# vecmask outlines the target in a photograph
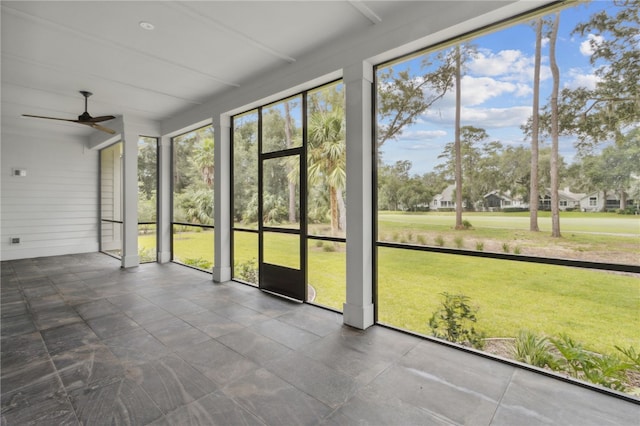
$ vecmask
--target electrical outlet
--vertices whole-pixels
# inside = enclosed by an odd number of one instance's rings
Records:
[[[13,245],[17,245],[21,243],[21,241],[20,237],[10,237],[10,244]]]

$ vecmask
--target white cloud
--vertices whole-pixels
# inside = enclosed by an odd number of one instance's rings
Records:
[[[594,47],[597,47],[603,40],[604,37],[592,34],[588,34],[587,39],[583,41],[580,45],[580,51],[582,55],[587,56],[591,56],[594,52]]]
[[[583,73],[581,69],[577,68],[571,68],[568,72],[569,78],[564,85],[566,87],[571,89],[575,89],[579,87],[583,87],[590,90],[595,89],[597,83],[601,79],[592,73]]]
[[[479,49],[475,56],[467,65],[468,70],[474,75],[495,77],[500,76],[503,80],[514,81],[523,83],[532,81],[535,60],[534,56],[527,56],[522,51],[511,49],[494,52],[488,49]],[[543,69],[541,72],[541,79],[549,78],[550,74]]]
[[[425,140],[430,140],[445,136],[447,135],[447,132],[443,130],[415,130],[413,131],[403,132],[401,139],[406,140],[418,141]]]
[[[515,127],[525,124],[532,111],[532,106],[514,106],[516,107],[496,108],[474,108],[462,107],[461,112],[461,125],[471,125],[485,129]],[[455,108],[448,108],[438,111],[429,110],[422,116],[425,121],[442,125],[453,125],[455,114]]]

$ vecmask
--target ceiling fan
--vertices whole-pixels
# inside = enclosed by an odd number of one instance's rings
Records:
[[[88,97],[92,95],[92,93],[87,91],[79,91],[84,96],[85,100],[85,111],[76,119],[69,119],[50,117],[25,114],[21,116],[27,117],[47,119],[71,122],[86,125],[95,129],[111,134],[115,134],[117,132],[97,123],[114,119],[116,117],[111,115],[107,116],[92,117],[87,111]]]

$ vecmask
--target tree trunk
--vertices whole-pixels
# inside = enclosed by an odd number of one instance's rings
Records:
[[[539,146],[539,101],[540,79],[541,57],[542,29],[543,21],[541,17],[537,19],[536,28],[536,37],[533,94],[532,126],[531,145],[530,189],[529,199],[530,219],[530,231],[539,232],[538,220],[539,184],[538,174]]]
[[[461,108],[461,56],[460,47],[459,43],[456,47],[456,80],[455,84],[456,88],[456,99],[455,122],[455,139],[454,143],[455,159],[455,164],[456,202],[456,220],[455,229],[463,229],[462,220],[462,169],[461,146],[460,134]]]
[[[336,236],[338,232],[339,228],[339,219],[337,189],[331,185],[329,189],[330,193],[330,203],[331,225],[331,235]]]
[[[288,209],[289,213],[288,215],[290,223],[297,223],[296,206],[296,182],[289,180],[288,184],[289,194],[289,205]],[[285,101],[284,105],[285,113],[285,140],[287,148],[291,148],[293,144],[292,138],[291,119],[289,103]]]
[[[339,215],[339,229],[343,232],[346,228],[346,207],[344,197],[342,191],[343,190],[338,189],[337,191],[337,195]]]
[[[623,188],[621,191],[620,189],[620,208],[621,210],[625,210],[626,208],[627,195]]]
[[[552,237],[560,238],[559,197],[558,191],[559,189],[559,173],[558,169],[559,145],[559,128],[558,105],[559,83],[559,70],[556,59],[556,44],[560,14],[556,11],[550,38],[550,48],[549,52],[550,60],[550,65],[553,78],[553,87],[551,97],[551,140],[552,138],[551,167],[551,200],[552,222]]]

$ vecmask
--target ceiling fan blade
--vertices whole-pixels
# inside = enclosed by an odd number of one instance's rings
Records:
[[[84,121],[92,123],[97,123],[110,120],[117,118],[116,117],[112,115],[108,115],[110,116],[106,116],[92,117],[91,118],[87,120],[82,120]]]
[[[107,133],[111,134],[115,134],[116,132],[116,131],[106,127],[100,125],[95,123],[84,123],[95,129],[100,130]]]
[[[72,122],[77,122],[77,120],[71,119],[57,118],[53,117],[41,116],[25,114],[22,114],[23,117],[39,118],[44,119],[54,120]]]

